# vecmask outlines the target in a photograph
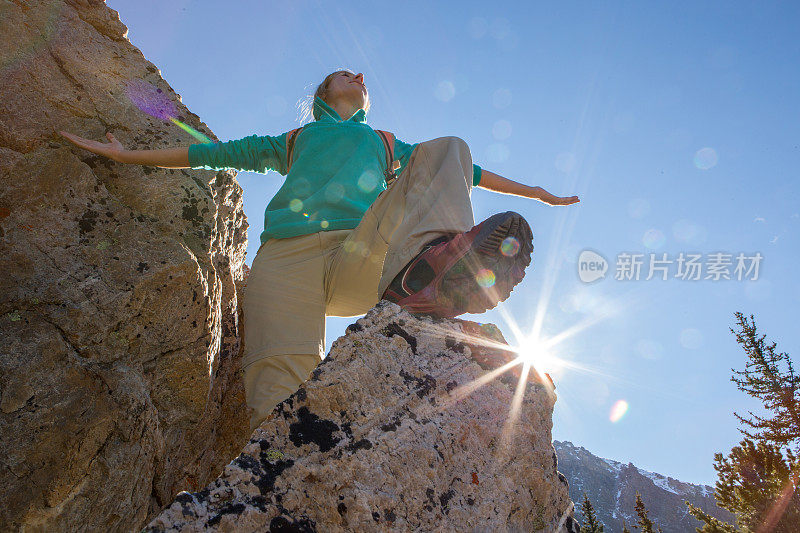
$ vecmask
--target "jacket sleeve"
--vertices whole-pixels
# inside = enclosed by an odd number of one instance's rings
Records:
[[[232,169],[265,173],[270,170],[286,175],[286,132],[278,136],[262,136],[254,135],[237,140],[232,140],[227,142],[195,144],[189,146],[188,155],[189,162],[191,167],[212,170]]]
[[[395,159],[400,161],[400,166],[397,172],[397,176],[405,169],[411,154],[418,143],[412,144],[408,144],[396,138],[395,141],[394,153]],[[477,186],[479,184],[481,177],[481,167],[473,163],[473,186]]]

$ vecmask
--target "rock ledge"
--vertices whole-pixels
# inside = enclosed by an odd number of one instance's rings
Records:
[[[552,411],[555,399],[551,383],[530,374],[510,439],[502,439],[518,378],[509,370],[469,392],[472,384],[511,357],[497,328],[465,321],[416,318],[394,304],[383,301],[350,327],[298,391],[275,408],[239,455],[215,481],[199,492],[181,492],[167,509],[148,525],[147,531],[375,531],[379,530],[468,531],[577,531],[566,481],[556,470],[556,459],[551,441]]]

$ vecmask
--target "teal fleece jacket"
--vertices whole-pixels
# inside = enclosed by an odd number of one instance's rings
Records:
[[[265,173],[271,169],[286,176],[285,182],[266,207],[263,232],[259,235],[262,244],[271,238],[285,238],[325,231],[356,228],[368,208],[386,187],[384,172],[386,168],[386,158],[384,146],[379,134],[366,124],[366,113],[362,108],[345,121],[318,96],[314,101],[313,114],[315,121],[306,125],[296,138],[292,166],[287,176],[286,133],[276,136],[252,136],[226,142],[189,145],[188,156],[191,167],[212,170],[232,169]],[[416,144],[409,144],[395,139],[394,156],[400,163],[397,176],[403,171]],[[481,175],[481,168],[473,164],[473,185],[478,185]]]

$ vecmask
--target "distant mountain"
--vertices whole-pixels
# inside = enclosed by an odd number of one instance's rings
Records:
[[[570,442],[553,441],[558,459],[558,469],[569,481],[569,494],[575,505],[575,518],[582,522],[580,507],[585,492],[594,506],[599,520],[604,524],[606,533],[621,533],[623,520],[633,532],[630,526],[636,523],[635,494],[639,492],[648,511],[648,517],[666,533],[694,533],[700,522],[690,515],[685,500],[718,518],[733,524],[733,515],[717,506],[714,497],[714,490],[711,486],[689,484],[661,474],[641,470],[631,463],[625,464],[595,456],[584,448],[575,446]]]

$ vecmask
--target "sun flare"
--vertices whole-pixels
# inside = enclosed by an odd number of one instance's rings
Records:
[[[530,365],[538,371],[552,375],[558,374],[565,366],[564,362],[552,353],[548,349],[544,343],[534,338],[528,338],[523,341],[518,349],[518,359]]]

